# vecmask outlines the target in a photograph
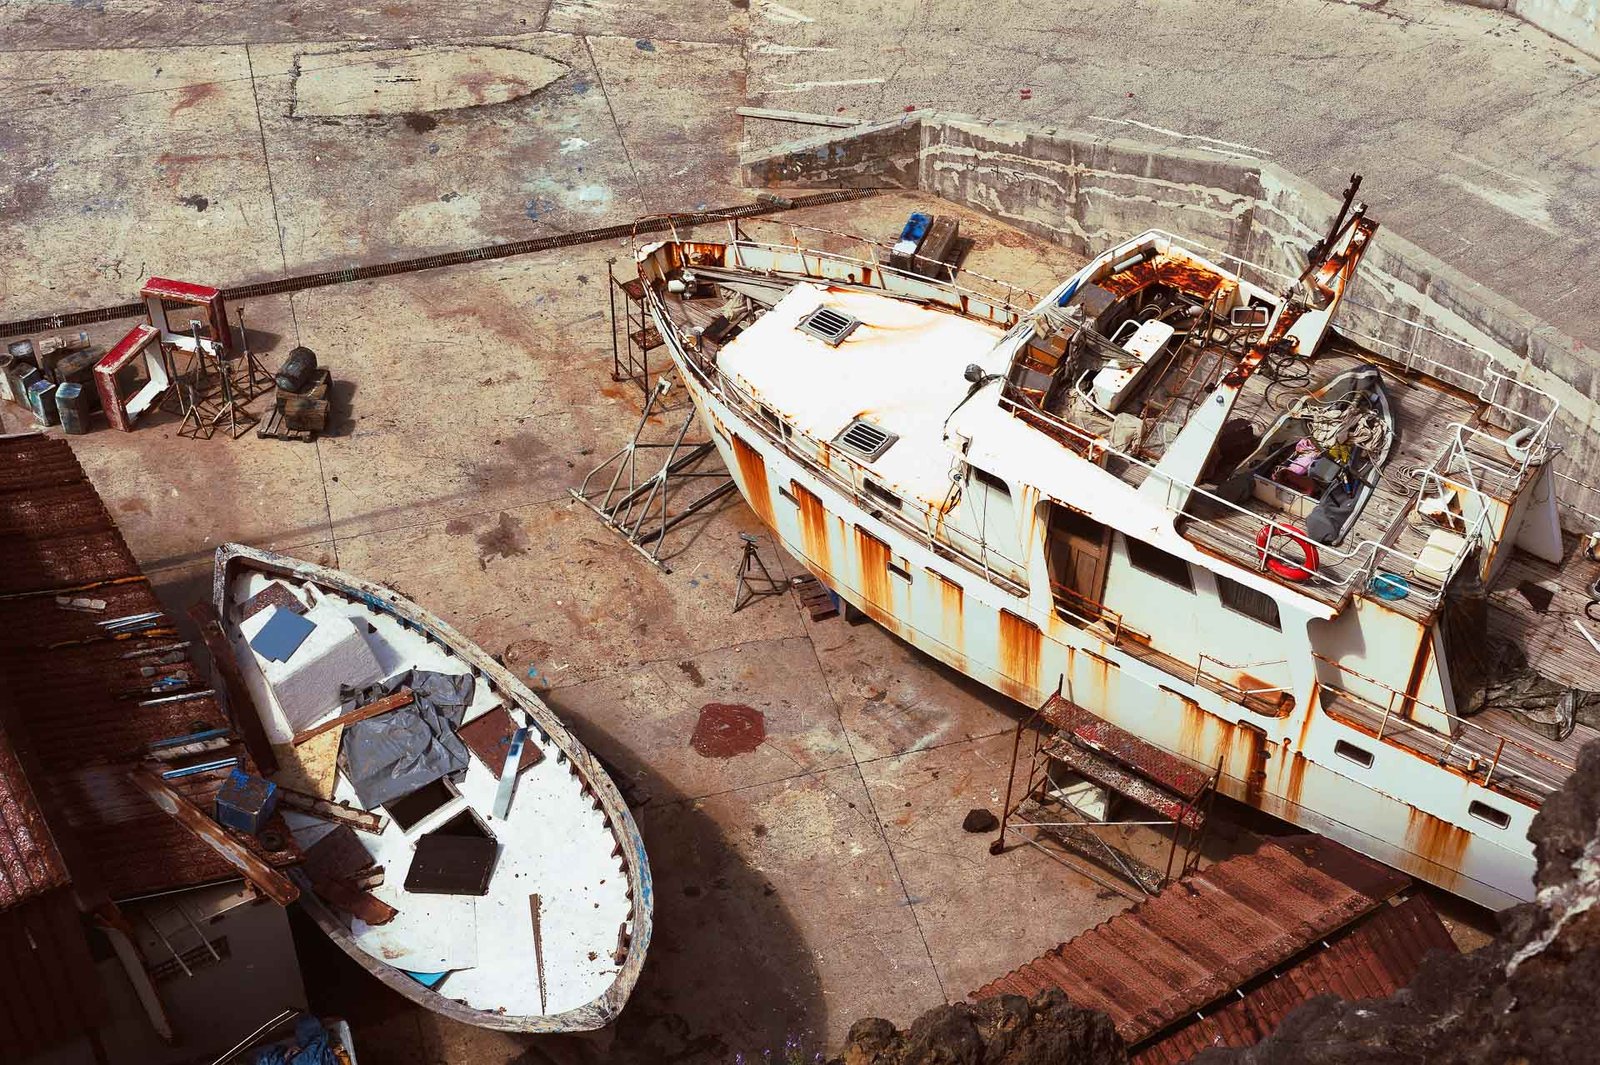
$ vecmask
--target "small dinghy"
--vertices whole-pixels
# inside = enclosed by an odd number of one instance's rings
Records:
[[[412,1001],[460,1022],[501,1030],[549,1033],[597,1029],[617,1018],[635,985],[651,938],[653,887],[637,827],[608,774],[544,704],[506,669],[438,619],[386,588],[294,559],[230,543],[217,550],[213,596],[243,684],[280,762],[273,780],[285,789],[279,806],[307,860],[297,872],[304,907],[326,934],[367,971]]]

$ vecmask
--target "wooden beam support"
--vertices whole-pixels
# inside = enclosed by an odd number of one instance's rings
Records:
[[[266,862],[167,782],[148,769],[140,767],[129,771],[128,778],[160,808],[192,832],[233,866],[261,892],[281,905],[287,906],[299,897],[299,889],[285,876]]]

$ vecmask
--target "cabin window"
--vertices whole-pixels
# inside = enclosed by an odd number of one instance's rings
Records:
[[[781,432],[782,422],[774,411],[765,405],[758,405],[758,410],[761,420],[765,423],[775,432]]]
[[[1470,815],[1502,829],[1509,828],[1511,817],[1503,811],[1478,801],[1474,801],[1469,804],[1468,811]]]
[[[898,511],[902,506],[902,501],[896,494],[869,479],[863,479],[863,492],[869,499]]]
[[[1236,613],[1242,614],[1281,632],[1281,620],[1277,602],[1273,597],[1220,574],[1214,574],[1220,601],[1224,607]]]
[[[1335,743],[1334,751],[1338,755],[1365,768],[1370,768],[1373,764],[1374,758],[1371,752],[1348,742],[1341,740]]]
[[[1194,588],[1192,573],[1187,562],[1149,544],[1131,537],[1124,537],[1129,559],[1134,568],[1192,592]]]

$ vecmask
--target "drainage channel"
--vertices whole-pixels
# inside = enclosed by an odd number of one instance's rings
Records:
[[[617,225],[395,261],[287,277],[222,289],[225,300],[236,301],[485,261],[664,231],[676,225],[690,226],[761,216],[859,199],[872,195],[874,190],[843,190],[668,216],[653,216]],[[143,302],[130,303],[0,323],[0,337],[13,337],[141,316],[146,311]]]

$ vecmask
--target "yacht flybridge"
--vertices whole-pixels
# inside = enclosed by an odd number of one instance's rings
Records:
[[[1443,361],[1329,329],[1378,226],[1354,200],[1354,189],[1299,277],[1284,277],[1155,230],[1116,245],[1040,299],[964,271],[926,276],[886,265],[887,257],[818,233],[817,248],[748,238],[659,242],[638,251],[645,303],[741,493],[787,548],[846,601],[924,652],[1033,707],[1055,692],[1219,776],[1224,792],[1493,908],[1533,896],[1534,857],[1526,828],[1596,731],[1579,720],[1600,650],[1582,607],[1600,567],[1557,523],[1549,432],[1555,401],[1499,372],[1484,353],[1452,342]]]

